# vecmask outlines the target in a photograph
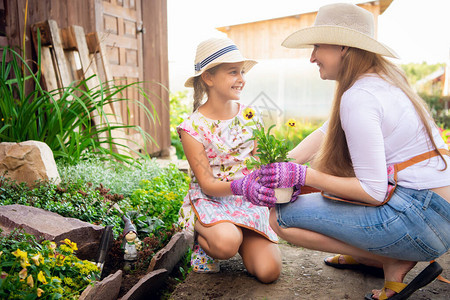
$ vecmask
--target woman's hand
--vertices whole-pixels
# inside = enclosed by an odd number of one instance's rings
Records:
[[[307,166],[290,162],[279,162],[262,166],[260,171],[261,175],[260,181],[264,186],[272,188],[277,188],[300,187],[305,185],[306,172]]]
[[[255,205],[271,207],[275,206],[276,200],[274,196],[274,192],[272,189],[265,187],[258,182],[260,176],[261,170],[256,170],[240,179],[232,181],[231,185],[231,189],[234,195],[243,195],[245,200],[249,201]]]

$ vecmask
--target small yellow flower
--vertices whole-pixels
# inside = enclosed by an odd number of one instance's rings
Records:
[[[286,126],[292,127],[296,127],[296,122],[295,120],[291,118],[292,119],[290,119],[286,122]]]
[[[57,246],[55,242],[50,242],[47,244],[47,248],[48,248],[54,251],[55,249],[56,251]]]
[[[43,258],[40,254],[41,253],[36,254],[35,256],[31,257],[32,261],[38,266],[41,264],[39,263],[43,263]]]
[[[251,108],[248,107],[244,109],[243,114],[244,118],[247,120],[248,120],[252,119],[255,115],[255,111]]]
[[[47,281],[42,271],[41,270],[38,274],[37,279],[44,284],[47,284]]]
[[[27,278],[27,283],[32,289],[34,286],[34,281],[32,275],[29,275]]]
[[[65,253],[67,252],[72,253],[73,253],[73,249],[67,245],[60,245],[60,250]]]
[[[18,258],[20,258],[20,263],[22,267],[23,268],[27,268],[25,267],[30,266],[28,258],[28,256],[27,252],[23,251],[22,251],[19,249],[11,253]]]
[[[37,296],[40,297],[41,297],[41,295],[45,292],[40,288],[38,288],[37,291]]]
[[[64,255],[59,254],[59,255],[56,256],[56,265],[59,266],[63,266],[64,264],[64,262],[66,258]]]
[[[22,251],[19,249],[18,249],[15,251],[11,253],[18,258],[25,259],[27,259],[27,252],[23,251]]]
[[[27,270],[28,269],[24,268],[19,272],[19,277],[21,281],[24,281],[28,274],[27,275]]]
[[[66,238],[63,242],[62,240],[61,242],[67,244],[71,249],[75,251],[78,250],[77,245],[75,242],[73,242]]]

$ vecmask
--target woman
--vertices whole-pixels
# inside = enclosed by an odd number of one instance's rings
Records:
[[[296,162],[270,164],[262,169],[260,183],[273,188],[294,186],[297,190],[306,185],[322,190],[323,194],[318,193],[302,195],[287,204],[271,209],[271,226],[280,237],[294,244],[311,249],[350,255],[358,261],[382,266],[385,274],[385,287],[367,294],[365,299],[405,299],[415,291],[432,281],[443,271],[436,262],[431,264],[408,285],[402,283],[405,276],[415,265],[417,261],[430,261],[447,252],[450,242],[450,172],[447,146],[441,137],[423,101],[413,92],[401,70],[382,56],[396,57],[395,52],[373,38],[374,34],[374,20],[370,12],[351,4],[333,4],[319,8],[314,26],[295,32],[284,41],[283,46],[290,48],[314,47],[310,61],[318,65],[321,78],[325,80],[337,80],[337,86],[330,119],[297,146],[291,153]],[[302,164],[309,161],[313,167],[308,168]]]

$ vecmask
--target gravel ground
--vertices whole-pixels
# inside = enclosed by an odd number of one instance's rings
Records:
[[[170,299],[237,299],[278,299],[282,300],[301,299],[364,299],[364,295],[374,288],[381,288],[384,280],[375,276],[352,270],[340,270],[327,266],[323,262],[323,258],[331,254],[295,247],[283,242],[279,244],[283,259],[283,268],[281,276],[274,284],[263,284],[247,273],[239,255],[225,261],[221,261],[221,272],[214,274],[199,274],[192,272],[188,275],[185,281],[177,286]],[[450,300],[450,284],[436,280],[430,284],[414,293],[409,299],[414,300],[422,299],[439,300]],[[445,278],[450,279],[450,253],[446,253],[438,261],[444,269],[442,274]],[[404,282],[408,282],[429,264],[424,262],[418,264],[407,276]]]

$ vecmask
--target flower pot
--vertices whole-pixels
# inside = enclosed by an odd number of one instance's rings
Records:
[[[290,202],[293,192],[293,187],[289,187],[289,188],[274,188],[275,196],[277,199],[277,204],[286,203]]]

